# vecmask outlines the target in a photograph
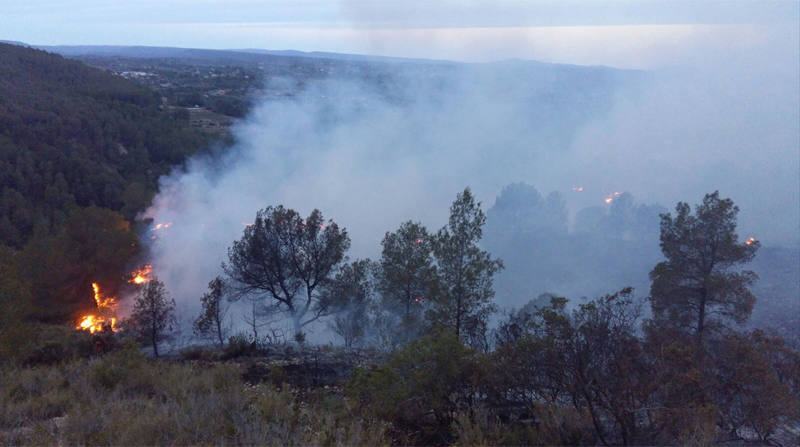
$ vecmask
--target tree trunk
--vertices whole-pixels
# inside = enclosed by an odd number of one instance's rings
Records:
[[[153,321],[151,325],[151,339],[153,347],[155,357],[159,357],[157,346],[158,330],[157,330],[155,317],[154,315],[153,320]]]
[[[406,303],[405,315],[407,320],[410,314],[410,309],[411,301],[412,299],[410,289],[409,291],[407,287],[406,292]]]
[[[293,315],[292,318],[294,329],[294,331],[295,335],[300,334],[302,331],[302,326],[300,322],[300,317],[298,316]]]
[[[252,328],[254,340],[258,340],[257,323],[256,306],[256,302],[253,300],[251,300],[252,308],[251,307],[252,314],[252,318],[251,323],[252,321]]]
[[[587,404],[593,424],[595,428],[596,433],[604,447],[609,445],[605,439],[603,435],[602,425],[601,424],[596,413],[594,406],[588,393],[581,384],[581,390],[583,395],[586,400]]]
[[[221,323],[218,319],[217,322],[217,334],[220,346],[222,348],[224,344],[223,335],[222,337]]]
[[[586,387],[586,380],[582,372],[577,371],[576,377],[579,382],[578,384],[579,390],[586,402],[597,435],[604,446],[609,446],[603,435],[603,430],[590,395]],[[573,401],[577,406],[577,401],[573,397]],[[576,406],[576,410],[580,411],[580,408]]]
[[[702,338],[704,327],[704,323],[706,307],[707,295],[707,289],[703,288],[701,292],[701,299],[699,309],[699,313],[697,325],[697,336],[698,342],[702,342]]]
[[[462,308],[461,297],[459,293],[457,300],[456,317],[456,332],[457,336],[461,341],[460,337],[461,321],[461,312]]]

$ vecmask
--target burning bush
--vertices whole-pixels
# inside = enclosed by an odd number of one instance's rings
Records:
[[[92,283],[92,289],[94,293],[94,298],[97,308],[97,312],[84,315],[80,318],[76,329],[88,331],[92,334],[106,331],[117,332],[116,324],[117,320],[115,316],[115,310],[117,306],[116,298],[112,297],[105,297],[101,292],[98,283]]]
[[[19,255],[19,261],[22,266],[23,279],[29,282],[31,294],[34,298],[35,318],[41,321],[53,323],[64,323],[72,320],[76,314],[93,312],[98,306],[87,292],[87,287],[95,281],[104,293],[111,297],[116,293],[117,279],[125,277],[126,265],[138,251],[138,241],[128,222],[118,213],[95,207],[90,207],[72,212],[61,231],[56,234],[36,234]]]

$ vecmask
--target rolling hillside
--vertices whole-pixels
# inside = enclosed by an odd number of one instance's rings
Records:
[[[71,208],[93,206],[111,209],[131,218],[147,204],[160,175],[210,143],[210,137],[190,128],[187,115],[161,109],[159,98],[150,90],[125,79],[60,56],[21,46],[0,44],[0,244],[20,248],[38,226],[50,230],[60,225]]]

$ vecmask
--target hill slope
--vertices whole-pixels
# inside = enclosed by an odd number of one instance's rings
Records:
[[[61,224],[69,210],[75,207],[97,206],[121,212],[129,219],[148,202],[159,176],[208,143],[210,138],[189,127],[188,116],[161,110],[159,98],[149,90],[130,81],[60,56],[21,46],[0,44],[0,244],[21,247],[37,226],[51,229]]]

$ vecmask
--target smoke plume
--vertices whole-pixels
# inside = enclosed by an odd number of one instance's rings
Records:
[[[670,70],[646,72],[519,62],[479,64],[382,63],[375,68],[378,75],[312,81],[286,95],[269,94],[287,89],[287,80],[267,80],[266,95],[246,118],[233,128],[236,144],[215,157],[199,157],[161,180],[160,191],[145,216],[174,224],[152,243],[152,266],[182,307],[194,313],[208,282],[220,273],[227,249],[262,207],[282,204],[306,215],[314,208],[348,229],[352,239],[351,258],[378,256],[381,237],[407,219],[420,220],[434,232],[446,222],[450,202],[468,185],[487,209],[504,186],[521,180],[543,191],[561,191],[573,215],[585,206],[603,206],[603,198],[615,191],[630,191],[638,200],[673,208],[676,201],[699,202],[704,193],[719,189],[724,197],[731,197],[740,208],[740,235],[754,236],[767,244],[798,244],[798,232],[798,180],[800,127],[797,58],[786,44],[763,56],[756,47],[750,56]]]

